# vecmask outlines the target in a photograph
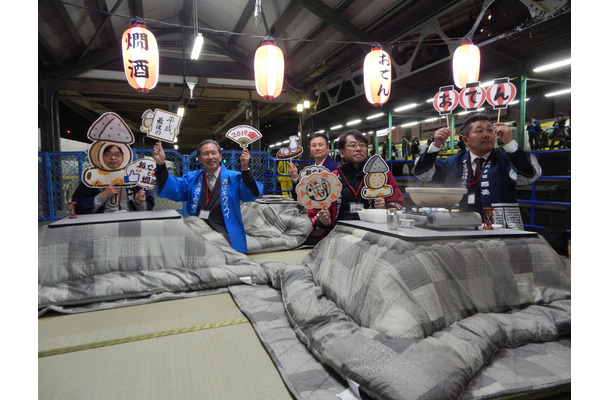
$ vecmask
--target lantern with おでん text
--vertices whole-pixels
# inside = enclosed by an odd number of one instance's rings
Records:
[[[364,85],[366,97],[369,103],[375,106],[381,106],[389,99],[391,91],[391,60],[389,54],[382,49],[380,45],[374,45],[369,53],[365,58],[363,68]]]
[[[465,87],[467,83],[475,82],[479,80],[480,58],[480,52],[478,47],[469,41],[465,41],[454,53],[453,60],[453,71],[454,83],[456,87],[461,89]]]
[[[271,100],[280,95],[282,90],[284,74],[284,60],[282,50],[276,46],[272,38],[266,37],[261,46],[256,50],[254,64],[256,89],[259,95],[266,99]]]
[[[127,79],[130,85],[141,93],[145,93],[156,86],[158,79],[158,59],[159,59],[157,42],[153,34],[148,31],[142,20],[132,20],[130,27],[123,33],[122,40],[122,49],[124,69]]]

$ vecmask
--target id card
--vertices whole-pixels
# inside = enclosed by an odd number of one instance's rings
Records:
[[[361,203],[351,202],[353,203],[349,203],[349,207],[350,213],[356,213],[356,212],[364,210],[364,205]]]
[[[210,211],[208,210],[201,210],[199,214],[199,218],[206,220],[209,218]]]

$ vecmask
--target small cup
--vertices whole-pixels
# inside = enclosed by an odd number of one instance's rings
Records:
[[[398,228],[398,216],[395,208],[389,208],[386,210],[387,218],[387,226],[389,230],[397,230]]]

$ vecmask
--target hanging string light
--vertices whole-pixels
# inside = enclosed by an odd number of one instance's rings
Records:
[[[266,37],[263,41],[262,45],[258,48],[255,54],[254,66],[255,74],[255,81],[257,92],[264,98],[270,100],[280,95],[282,89],[284,74],[284,62],[283,53],[281,49],[275,45],[275,41],[271,37]]]
[[[144,21],[136,17],[131,21],[130,26],[123,34],[122,39],[122,50],[124,69],[127,79],[130,85],[142,93],[146,93],[155,87],[157,83],[159,74],[158,63],[159,59],[157,41],[153,34],[147,30]]]
[[[381,106],[389,99],[391,91],[391,60],[389,54],[383,50],[379,44],[374,44],[370,52],[365,58],[363,67],[364,85],[366,97],[369,103],[375,106]]]
[[[472,43],[471,39],[466,39],[462,44],[454,53],[453,60],[453,74],[455,86],[461,89],[465,87],[467,83],[475,82],[479,80],[480,58],[480,52],[478,47]]]

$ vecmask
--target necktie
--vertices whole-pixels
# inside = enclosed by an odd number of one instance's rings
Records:
[[[206,173],[207,179],[207,183],[209,190],[213,190],[215,181],[215,175],[211,173]]]
[[[481,157],[477,157],[475,160],[475,165],[476,163],[474,175],[472,182],[475,183],[479,182],[481,176],[482,166],[485,160],[485,159]]]

